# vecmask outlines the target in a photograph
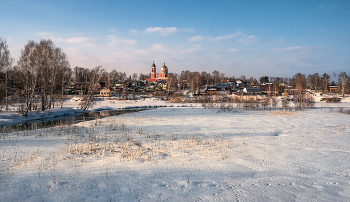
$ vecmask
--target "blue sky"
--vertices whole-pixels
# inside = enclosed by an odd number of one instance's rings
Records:
[[[91,1],[85,0],[64,1],[34,1],[0,0],[1,9],[0,16],[0,36],[7,38],[12,57],[17,61],[21,50],[30,40],[50,39],[67,54],[72,68],[76,66],[91,68],[101,65],[108,71],[114,69],[130,74],[135,73],[149,73],[153,59],[159,69],[165,61],[170,72],[179,73],[183,70],[212,72],[217,70],[226,75],[238,77],[242,75],[258,78],[265,75],[271,76],[290,77],[299,72],[307,75],[313,73],[327,73],[331,75],[343,71],[350,72],[350,0],[315,1],[311,0],[305,1],[291,0],[243,1],[180,1],[144,1]]]

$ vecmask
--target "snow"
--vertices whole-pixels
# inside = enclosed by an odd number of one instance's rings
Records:
[[[336,107],[350,107],[350,102],[332,103],[316,102],[316,108],[302,111],[258,111],[234,110],[230,112],[220,112],[216,109],[203,109],[200,104],[171,103],[159,100],[116,101],[104,99],[99,101],[91,110],[96,110],[147,107],[153,107],[153,109],[66,126],[0,134],[0,201],[169,201],[350,201],[350,144],[350,115],[337,112]],[[40,116],[53,116],[68,113],[75,113],[79,108],[76,101],[65,103],[63,110],[56,108],[43,115],[39,113],[30,117],[36,118]],[[14,123],[13,114],[8,116],[1,112],[0,119],[7,123]]]
[[[73,97],[65,102],[62,108],[58,105],[48,110],[44,111],[39,111],[29,112],[28,116],[24,117],[18,114],[18,107],[10,107],[10,111],[0,111],[0,126],[17,124],[25,121],[42,119],[59,117],[72,115],[92,111],[115,110],[123,109],[144,108],[169,107],[191,106],[191,104],[172,103],[166,102],[157,98],[148,98],[144,99],[132,100],[120,101],[115,99],[101,98],[97,98],[97,104],[88,110],[84,111],[80,109],[80,99],[77,97]],[[197,106],[202,106],[198,104]]]

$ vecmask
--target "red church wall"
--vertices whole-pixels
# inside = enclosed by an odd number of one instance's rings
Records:
[[[151,78],[147,78],[145,79],[149,82],[155,82],[157,80],[167,80],[168,69],[167,68],[165,69],[161,68],[161,73],[159,74],[156,73],[156,66],[153,60],[153,64],[151,66]],[[164,65],[165,67],[165,62]]]

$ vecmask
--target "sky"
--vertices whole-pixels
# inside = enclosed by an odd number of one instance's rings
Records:
[[[333,75],[333,71],[338,74],[343,71],[350,73],[350,0],[295,0],[237,1],[233,0],[223,1],[170,0],[154,1],[150,0],[102,1],[81,0],[67,1],[33,0],[29,1],[9,0],[0,0],[1,9],[0,16],[0,37],[6,38],[12,56],[17,62],[21,54],[21,50],[31,40],[38,42],[42,39],[50,39],[67,54],[72,69],[77,66],[91,69],[100,65],[108,71],[115,70],[128,73],[149,74],[153,60],[159,73],[161,67],[165,62],[170,72],[177,73],[186,70],[211,73],[215,70],[228,76],[238,77],[242,76],[259,78],[263,76],[284,77],[291,77],[299,72],[306,75],[316,73]]]

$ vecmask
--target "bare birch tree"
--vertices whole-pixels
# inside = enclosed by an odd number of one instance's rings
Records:
[[[36,100],[35,97],[37,93],[41,100],[41,110],[43,111],[54,106],[55,96],[59,92],[58,88],[63,82],[65,71],[68,71],[69,65],[66,55],[62,52],[60,48],[55,47],[52,41],[49,39],[47,40],[41,40],[39,44],[30,40],[21,52],[21,55],[16,68],[18,82],[25,91],[26,97],[26,103],[27,105],[26,110],[23,115],[27,116],[29,110],[33,110],[34,104]]]
[[[10,56],[10,52],[8,49],[7,40],[0,37],[0,72],[5,71],[5,80],[4,84],[5,94],[5,100],[6,110],[8,110],[8,85],[8,73],[10,68],[11,68],[13,61],[13,60]],[[1,97],[0,100],[2,99]]]
[[[301,94],[303,89],[307,88],[306,87],[306,79],[304,74],[298,73],[297,74],[293,76],[292,81],[292,83],[293,87],[297,89],[299,94]]]
[[[330,76],[328,74],[324,73],[322,76],[321,80],[321,84],[323,92],[327,92],[329,84],[329,80]]]
[[[218,81],[220,78],[219,79],[220,74],[219,71],[215,70],[212,72],[212,73],[214,81],[214,85],[216,85]]]
[[[72,75],[72,69],[70,68],[70,64],[69,64],[67,55],[59,49],[58,48],[56,57],[60,58],[56,61],[58,61],[57,67],[58,66],[60,74],[59,81],[58,79],[57,84],[58,86],[61,82],[61,108],[63,107],[63,103],[64,99],[63,100],[64,92],[64,84],[66,81],[68,85]]]
[[[104,72],[104,69],[101,67],[103,66],[98,66],[89,71],[89,78],[90,80],[88,84],[87,85],[88,92],[86,96],[82,102],[80,104],[81,109],[85,110],[89,108],[94,105],[95,97],[95,93],[98,83]]]
[[[26,109],[22,115],[27,116],[28,112],[28,111],[33,109],[33,105],[35,101],[35,92],[39,82],[39,73],[38,68],[39,68],[35,50],[36,44],[34,41],[29,41],[27,45],[21,51],[21,55],[18,62],[17,66],[15,69],[17,73],[17,77],[18,81],[22,86],[22,87],[25,91]]]
[[[347,72],[341,72],[338,77],[338,82],[340,86],[341,90],[341,93],[344,98],[345,89],[348,87],[349,83],[349,76],[345,73]]]

